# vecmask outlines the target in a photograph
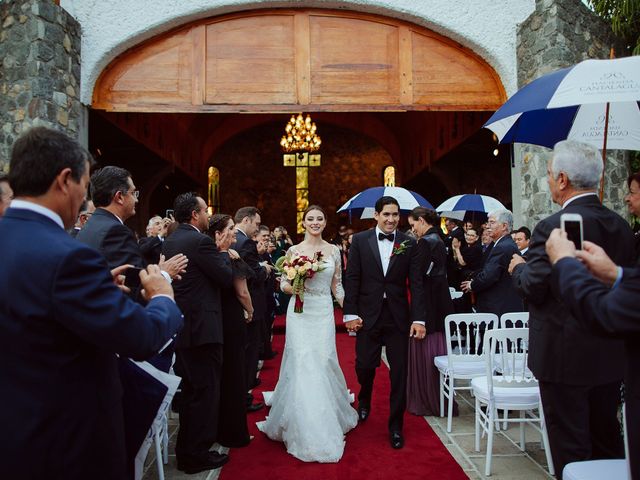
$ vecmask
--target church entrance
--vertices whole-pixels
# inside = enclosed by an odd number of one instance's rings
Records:
[[[390,18],[351,12],[320,10],[261,10],[201,20],[153,38],[117,58],[102,74],[95,87],[90,120],[90,147],[100,163],[122,165],[131,170],[142,194],[135,227],[139,231],[150,215],[165,213],[176,194],[189,189],[207,193],[209,166],[218,169],[220,184],[217,208],[228,214],[247,204],[258,206],[269,225],[284,224],[291,231],[295,230],[296,192],[295,169],[284,167],[279,142],[291,114],[310,113],[322,139],[321,166],[309,171],[309,200],[333,211],[358,191],[383,184],[382,172],[388,165],[396,168],[396,184],[416,190],[436,205],[450,195],[472,190],[492,194],[508,205],[510,198],[509,152],[497,148],[490,134],[478,130],[506,96],[496,72],[475,53],[430,30]]]

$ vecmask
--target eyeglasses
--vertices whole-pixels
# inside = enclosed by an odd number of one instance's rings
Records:
[[[140,192],[138,191],[140,190],[135,190],[131,191],[121,191],[122,194],[125,195],[130,193],[135,199],[139,199]]]

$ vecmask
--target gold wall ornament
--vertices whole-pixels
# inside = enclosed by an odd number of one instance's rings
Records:
[[[296,171],[296,230],[299,235],[305,232],[302,224],[304,211],[309,206],[309,190],[308,171],[309,167],[319,167],[321,163],[321,155],[317,153],[321,144],[321,139],[317,132],[317,127],[308,114],[305,119],[301,113],[296,116],[292,115],[285,127],[285,133],[280,140],[280,144],[284,152],[282,164],[286,167],[295,167]]]
[[[210,166],[208,169],[208,185],[207,202],[208,208],[207,208],[209,215],[213,215],[215,213],[220,210],[220,176],[219,171],[216,167]]]
[[[395,167],[391,165],[384,167],[383,174],[383,183],[385,187],[391,187],[396,186],[395,171]]]

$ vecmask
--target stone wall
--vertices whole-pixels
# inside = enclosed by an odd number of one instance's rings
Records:
[[[2,64],[0,71],[0,169],[6,172],[12,144],[21,133],[33,125],[45,125],[60,129],[77,138],[80,134],[83,112],[79,99],[80,87],[80,26],[70,15],[50,0],[15,0],[0,4],[0,57]]]
[[[520,88],[542,75],[574,64],[589,58],[609,58],[610,48],[614,47],[615,51],[623,52],[619,40],[614,37],[608,24],[594,14],[579,0],[536,0],[536,11],[521,25],[518,36],[518,82]],[[533,227],[540,219],[559,209],[551,202],[546,177],[546,166],[551,153],[547,148],[529,145],[516,144],[514,148],[515,167],[512,171],[512,188],[515,224]],[[608,152],[605,179],[604,204],[623,215],[627,215],[623,200],[629,168],[628,154],[618,151]]]

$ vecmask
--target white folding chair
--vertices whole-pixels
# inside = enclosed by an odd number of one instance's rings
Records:
[[[529,324],[529,312],[509,312],[501,315],[499,322],[498,328],[528,328]]]
[[[483,332],[492,328],[497,324],[498,318],[495,314],[487,313],[465,313],[463,314],[449,314],[445,319],[445,332],[447,351],[447,355],[434,357],[434,364],[439,371],[440,381],[440,416],[444,417],[444,398],[448,399],[447,426],[447,431],[451,432],[452,424],[454,394],[459,390],[470,390],[470,386],[455,385],[455,380],[468,380],[485,374],[485,366],[480,350]]]
[[[623,424],[626,459],[620,459],[592,460],[587,461],[575,462],[568,464],[564,467],[562,475],[562,480],[598,480],[602,479],[619,480],[631,480],[630,463],[629,464],[630,456],[628,441],[626,418],[626,403],[623,409]]]
[[[528,351],[529,328],[508,328],[487,331],[484,337],[485,345],[483,354],[485,358],[486,376],[480,376],[471,380],[471,387],[476,400],[475,417],[475,449],[480,452],[480,430],[487,434],[487,446],[485,476],[491,475],[491,466],[494,428],[499,418],[497,413],[498,409],[520,411],[520,418],[504,418],[506,422],[520,424],[520,449],[525,451],[525,424],[529,424],[541,434],[550,475],[554,474],[553,466],[540,398],[538,383],[526,366]],[[499,363],[504,375],[495,375]],[[496,355],[499,350],[500,358]],[[481,410],[486,406],[486,411]]]

